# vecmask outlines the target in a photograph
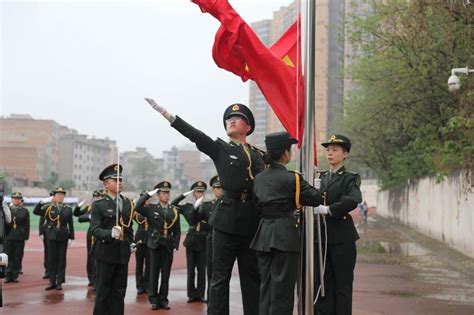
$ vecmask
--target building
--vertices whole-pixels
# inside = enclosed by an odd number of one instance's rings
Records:
[[[125,180],[124,184],[127,190],[134,190],[138,191],[147,190],[151,190],[157,183],[163,179],[164,160],[155,158],[154,156],[149,153],[145,147],[137,147],[135,151],[129,151],[123,152],[120,156],[120,162],[124,169]]]
[[[107,139],[102,139],[88,138],[88,136],[79,134],[75,130],[71,130],[66,127],[62,127],[61,131],[59,157],[59,182],[69,181],[73,181],[77,190],[94,190],[102,187],[98,180],[98,176],[104,167],[117,161],[111,154],[112,149],[116,152],[116,146],[115,142]]]
[[[345,0],[316,0],[315,63],[315,117],[316,139],[318,145],[326,140],[328,134],[336,130],[343,111],[344,85],[344,55],[345,43],[344,38]],[[264,148],[264,139],[266,134],[284,129],[254,82],[250,82],[249,105],[254,113],[256,120],[256,128],[251,137],[251,142],[260,147]],[[260,21],[251,24],[252,28],[268,48],[293,24],[296,19],[297,10],[296,1],[273,13],[273,19]]]
[[[0,117],[0,172],[8,174],[9,178],[13,185],[27,185],[32,186],[37,185],[47,179],[54,173],[58,174],[59,168],[59,151],[60,125],[52,120],[37,120],[28,115],[11,114],[10,117]]]

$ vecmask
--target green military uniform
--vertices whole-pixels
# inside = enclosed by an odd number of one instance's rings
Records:
[[[212,277],[212,228],[209,224],[209,219],[217,205],[219,200],[216,198],[212,199],[214,200],[203,202],[199,209],[200,218],[202,225],[201,229],[206,235],[206,257],[207,283],[208,284],[207,297],[209,298],[210,281]],[[213,188],[218,187],[220,188],[220,181],[217,175],[210,179],[209,185]]]
[[[208,314],[221,315],[229,314],[229,284],[234,263],[237,258],[239,268],[244,314],[257,314],[256,306],[259,298],[259,288],[260,282],[257,259],[254,252],[248,249],[257,227],[258,219],[252,199],[252,191],[254,176],[264,169],[261,151],[248,144],[241,144],[233,141],[227,142],[220,139],[214,140],[199,130],[191,126],[177,115],[171,126],[197,145],[198,149],[209,156],[213,161],[221,180],[222,192],[220,202],[213,213],[209,221],[213,228],[213,275],[211,281],[208,310]],[[223,122],[229,117],[236,115],[242,116],[249,122],[251,129],[248,134],[252,132],[255,126],[252,113],[245,105],[235,104],[228,107],[224,113]]]
[[[38,228],[40,238],[42,238],[43,246],[43,260],[44,274],[42,278],[44,279],[48,279],[49,277],[48,266],[48,262],[49,256],[48,258],[47,244],[47,240],[44,235],[45,235],[45,220],[44,216],[40,216]],[[33,213],[40,211],[40,209],[44,204],[40,202],[35,207]],[[51,191],[49,196],[53,196],[53,192]]]
[[[300,237],[300,227],[298,218],[295,214],[297,209],[303,205],[308,206],[317,206],[324,202],[318,191],[307,183],[298,173],[288,171],[283,164],[272,161],[267,169],[256,176],[253,190],[256,204],[262,218],[250,247],[257,251],[257,255],[261,279],[259,311],[259,315],[293,315],[294,297],[294,292],[297,276],[301,244]],[[268,151],[281,151],[297,142],[285,132],[280,132],[267,135],[265,140]]]
[[[362,200],[360,188],[360,178],[358,174],[347,171],[344,166],[334,172],[321,172],[321,194],[326,194],[326,203],[329,207],[329,213],[326,217],[326,229],[322,225],[322,242],[325,243],[325,235],[327,235],[327,256],[324,277],[326,297],[319,297],[314,309],[315,314],[352,314],[352,294],[353,272],[356,261],[356,247],[355,242],[359,237],[349,212],[356,208]],[[326,147],[332,144],[340,145],[349,152],[351,145],[349,138],[339,135],[334,135],[326,143],[321,144]],[[320,284],[319,272],[314,272],[316,290]],[[316,252],[314,271],[319,270],[319,262]]]
[[[136,267],[135,271],[137,294],[145,293],[148,287],[148,281],[150,273],[150,264],[147,243],[148,239],[149,227],[148,219],[144,216],[136,212],[134,219],[138,226],[135,235],[135,241],[137,245],[135,254],[136,262]],[[148,192],[144,191],[139,195],[142,196]],[[148,207],[146,204],[141,207]]]
[[[48,290],[53,289],[61,290],[62,288],[61,284],[65,282],[66,260],[68,240],[74,240],[74,229],[72,208],[62,203],[52,202],[54,203],[43,205],[39,208],[35,208],[34,214],[44,217],[44,236],[47,240],[48,262],[49,285],[46,289]],[[59,187],[53,191],[53,194],[59,193],[66,194],[65,190],[61,187]]]
[[[6,270],[5,282],[18,282],[19,274],[21,270],[21,264],[25,245],[25,241],[29,239],[30,226],[29,211],[20,205],[10,207],[12,220],[9,231],[6,236],[6,253],[9,258],[9,264]],[[23,199],[22,194],[18,192],[14,192],[10,198]]]
[[[180,213],[185,218],[188,223],[189,227],[183,244],[186,249],[187,275],[187,294],[189,303],[196,301],[205,302],[205,297],[206,277],[205,273],[206,265],[206,232],[202,230],[202,223],[198,211],[194,209],[194,205],[190,203],[179,205],[179,202],[185,198],[185,195],[181,195],[170,203],[177,206]],[[206,190],[207,186],[204,182],[198,181],[191,186],[191,190],[202,192]],[[197,276],[197,283],[196,280],[196,274]]]
[[[148,289],[148,296],[150,304],[152,304],[152,309],[159,309],[157,308],[170,309],[168,297],[169,289],[169,281],[173,259],[173,251],[179,249],[181,231],[180,226],[180,216],[177,208],[169,204],[163,206],[161,203],[155,204],[151,204],[146,207],[143,206],[146,200],[150,198],[149,194],[144,194],[137,202],[137,211],[142,215],[147,218],[150,230],[149,231],[147,245],[149,249],[150,263],[150,275]],[[154,188],[164,192],[169,192],[171,188],[171,184],[166,180],[157,184]],[[158,280],[161,273],[161,283],[158,292]]]
[[[96,296],[93,314],[96,315],[106,315],[104,314],[117,315],[124,314],[124,299],[127,287],[128,267],[131,252],[130,245],[133,241],[133,222],[134,206],[132,200],[119,194],[115,200],[108,194],[101,199],[97,200],[92,203],[91,216],[91,229],[94,242],[92,250],[93,256],[96,262]],[[121,179],[122,167],[116,164],[112,164],[104,169],[99,176],[100,180],[104,181],[110,178],[117,178],[117,171]],[[119,206],[118,221],[123,233],[119,239],[112,238],[112,228],[116,225],[117,215],[117,201]]]

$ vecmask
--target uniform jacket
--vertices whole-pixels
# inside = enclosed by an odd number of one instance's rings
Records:
[[[134,219],[138,226],[135,235],[135,241],[137,244],[140,240],[142,242],[141,243],[146,245],[148,240],[148,236],[149,228],[148,219],[144,216],[136,212],[135,215]],[[146,207],[148,206],[143,206]]]
[[[72,208],[64,204],[51,203],[43,205],[36,206],[33,213],[42,216],[44,219],[44,234],[46,238],[50,240],[65,241],[69,239],[74,239],[74,228],[73,219]]]
[[[262,159],[262,151],[248,144],[239,144],[232,141],[226,142],[220,139],[214,140],[202,132],[193,127],[177,116],[175,120],[171,125],[176,130],[196,144],[197,148],[202,152],[208,155],[213,161],[220,179],[221,186],[223,191],[219,204],[213,212],[209,222],[215,229],[228,233],[246,236],[253,236],[258,223],[258,219],[251,196],[253,187],[254,176],[264,169],[264,163]],[[237,195],[243,196],[245,198],[233,198],[225,195],[225,190]]]
[[[258,251],[269,252],[273,249],[283,251],[296,252],[300,252],[300,229],[301,227],[294,214],[297,208],[296,201],[297,177],[294,172],[288,171],[285,166],[277,163],[272,163],[268,169],[257,175],[254,186],[254,196],[257,207],[262,216],[261,220],[254,238],[250,246],[253,249]],[[321,204],[323,200],[318,190],[311,186],[300,176],[298,176],[298,183],[300,191],[299,200],[300,205],[317,206]]]
[[[205,250],[206,246],[206,237],[207,233],[202,230],[202,224],[198,210],[194,209],[194,205],[190,203],[179,205],[179,202],[185,198],[185,196],[181,195],[174,199],[171,204],[176,206],[180,214],[184,217],[187,222],[189,226],[183,245],[187,248],[192,250],[199,251]]]
[[[331,176],[331,180],[329,180],[329,172],[325,172],[321,173],[321,194],[326,193],[327,199],[326,203],[329,207],[331,214],[326,216],[327,231],[328,243],[338,243],[353,242],[360,238],[354,225],[352,218],[349,212],[356,208],[362,200],[360,188],[360,175],[348,171],[343,167]],[[324,241],[324,227],[322,224],[322,237]]]
[[[216,198],[210,201],[206,201],[201,204],[198,210],[199,216],[202,223],[202,231],[206,233],[207,233],[207,238],[213,237],[212,236],[212,228],[209,224],[209,219],[212,213],[217,206],[220,200]]]
[[[11,227],[6,237],[7,240],[28,240],[30,231],[30,224],[29,211],[25,208],[21,206],[16,207],[12,206],[10,209],[12,218]]]
[[[180,217],[178,209],[175,206],[169,205],[164,206],[160,204],[150,204],[144,208],[145,201],[151,197],[147,194],[143,194],[137,202],[137,211],[142,215],[147,218],[149,226],[147,245],[150,249],[155,249],[162,245],[166,247],[170,251],[179,249],[179,245],[181,232],[180,225]]]
[[[116,202],[108,194],[106,196],[92,203],[91,216],[91,228],[92,234],[95,240],[93,251],[94,258],[105,263],[118,264],[128,264],[130,256],[130,244],[133,240],[133,216],[134,208],[133,201],[126,197],[122,196],[122,210],[119,214],[119,225],[122,226],[123,239],[116,239],[112,238],[111,233],[112,228],[116,225]]]

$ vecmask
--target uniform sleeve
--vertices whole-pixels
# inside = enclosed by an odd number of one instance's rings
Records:
[[[338,219],[342,217],[351,211],[356,208],[359,203],[362,202],[362,197],[360,189],[360,176],[357,174],[353,174],[347,182],[346,187],[344,194],[341,199],[337,202],[330,205],[329,207],[332,217]]]
[[[306,206],[313,206],[313,207],[321,205],[324,202],[322,197],[321,196],[319,191],[317,190],[312,186],[305,180],[300,176],[300,204]]]
[[[78,221],[79,222],[81,223],[88,222],[90,221],[89,215],[91,214],[88,212],[85,213],[79,216]]]
[[[45,218],[43,217],[45,216],[41,216],[39,220],[38,231],[39,229],[39,234],[40,236],[44,234],[44,226],[43,228]]]
[[[208,136],[201,131],[195,128],[186,122],[177,115],[175,121],[170,125],[174,128],[184,136],[188,138],[191,142],[195,143],[198,150],[208,155],[213,160],[218,154],[219,148],[216,142]]]
[[[26,240],[30,239],[29,238],[30,232],[30,215],[28,210],[26,209],[25,208],[26,212],[26,230],[25,228]]]
[[[102,220],[100,208],[94,203],[92,204],[91,215],[91,230],[92,234],[96,239],[101,240],[111,241],[113,240],[111,234],[111,229],[105,229],[101,227]]]
[[[146,212],[145,201],[151,198],[147,193],[145,193],[139,198],[135,206],[136,211],[140,214],[146,217]]]
[[[33,212],[35,215],[44,216],[45,212],[45,208],[44,210],[43,205],[41,202],[37,204],[34,209]]]
[[[180,195],[174,199],[171,203],[172,206],[177,206],[179,205],[179,201],[180,203],[184,198],[185,200],[185,196],[182,194]]]
[[[74,226],[72,211],[71,210],[71,215],[69,216],[69,220],[68,224],[69,228],[69,239],[73,240],[75,239]]]
[[[180,220],[180,216],[179,214],[176,222],[174,226],[174,233],[173,233],[175,237],[175,242],[174,247],[177,251],[179,248],[180,241],[181,235],[181,229]]]
[[[76,206],[73,213],[74,216],[78,217],[88,212],[88,207],[83,207],[85,208],[81,210],[81,207],[77,206]]]

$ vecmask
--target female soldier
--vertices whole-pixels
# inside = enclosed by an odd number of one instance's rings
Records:
[[[315,213],[326,215],[326,223],[321,234],[323,244],[327,234],[327,253],[325,261],[324,283],[326,292],[325,297],[316,298],[314,314],[331,314],[344,315],[352,313],[352,296],[353,272],[356,260],[356,247],[355,242],[359,237],[349,212],[356,208],[362,200],[360,188],[360,175],[345,170],[344,163],[351,149],[351,142],[346,136],[333,134],[328,141],[322,144],[325,147],[330,170],[321,174],[321,187],[320,192],[326,195],[327,205],[322,205],[314,209]],[[319,274],[315,271],[315,292],[319,293],[317,289],[320,284]],[[315,258],[315,270],[319,269],[319,260]]]
[[[259,315],[274,314],[293,314],[294,292],[298,268],[300,245],[300,232],[299,223],[295,215],[296,210],[303,205],[312,206],[317,206],[324,202],[317,190],[300,177],[298,173],[287,170],[285,165],[291,160],[291,145],[298,142],[292,138],[287,132],[277,132],[266,136],[265,141],[268,153],[263,158],[270,167],[256,176],[253,190],[256,204],[262,215],[262,219],[250,247],[257,251],[258,262],[261,279],[259,309]]]

